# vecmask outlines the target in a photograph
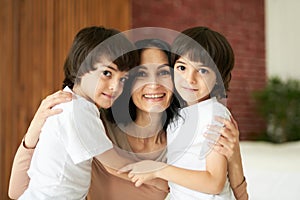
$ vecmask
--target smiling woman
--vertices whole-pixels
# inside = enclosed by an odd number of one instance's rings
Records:
[[[173,86],[171,74],[171,70],[169,65],[167,55],[163,51],[158,49],[153,48],[142,51],[141,56],[141,61],[136,73],[136,80],[134,81],[134,85],[132,89],[132,98],[134,103],[138,108],[139,115],[143,116],[142,115],[143,112],[161,112],[165,110],[170,104],[170,99],[172,98],[173,90]]]
[[[135,42],[135,44],[138,50],[140,57],[140,63],[138,67],[136,67],[130,71],[130,76],[129,80],[125,85],[123,94],[116,101],[112,109],[112,116],[110,117],[114,122],[125,125],[123,128],[130,126],[130,130],[134,126],[139,127],[139,126],[143,127],[143,133],[145,132],[145,128],[148,127],[152,135],[162,129],[166,130],[166,127],[176,114],[179,107],[179,101],[173,94],[174,87],[173,82],[173,70],[170,66],[170,62],[171,56],[169,44],[158,39],[146,39]],[[124,111],[123,107],[129,107],[128,112]],[[150,135],[144,134],[138,137],[147,137]],[[125,131],[130,133],[133,131]]]

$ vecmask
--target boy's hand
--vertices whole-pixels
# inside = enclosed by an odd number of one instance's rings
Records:
[[[129,172],[128,175],[132,182],[134,182],[136,187],[138,187],[140,186],[147,181],[149,181],[155,178],[157,178],[157,171],[161,170],[163,168],[168,165],[166,163],[158,162],[150,160],[145,160],[136,163],[130,164],[120,169],[118,172],[119,173]]]

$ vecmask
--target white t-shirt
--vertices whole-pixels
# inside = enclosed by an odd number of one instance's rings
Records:
[[[211,149],[208,139],[205,138],[203,134],[207,131],[207,126],[212,124],[217,125],[222,125],[214,120],[214,116],[220,116],[228,119],[230,115],[229,110],[222,104],[218,102],[216,98],[212,98],[182,109],[180,111],[181,117],[175,122],[170,124],[167,130],[168,145],[167,148],[167,160],[168,164],[182,168],[202,171],[206,170],[206,156],[210,153]],[[218,195],[207,194],[192,190],[171,182],[169,182],[170,192],[170,199],[183,200],[199,200],[219,199],[217,200],[225,199],[227,200],[234,199],[228,180],[227,179],[223,191]],[[208,132],[215,138],[214,142],[216,142],[219,137],[219,133],[215,132]]]
[[[104,127],[100,117],[100,113],[98,109],[93,103],[75,94],[72,101],[58,105],[56,108],[63,108],[62,113],[48,118],[43,126],[37,146],[34,152],[28,174],[30,178],[30,182],[28,188],[19,199],[52,199],[84,199],[87,194],[90,185],[91,175],[91,163],[93,157],[106,151],[112,148],[112,144],[106,135]],[[71,92],[68,87],[63,90]]]

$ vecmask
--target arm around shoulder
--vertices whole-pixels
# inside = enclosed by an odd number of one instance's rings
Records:
[[[248,200],[249,196],[248,198],[247,187],[247,183],[245,177],[243,181],[240,185],[236,186],[238,187],[233,188],[233,192],[236,199],[237,200]]]
[[[15,155],[12,167],[10,179],[9,183],[9,187],[8,194],[11,199],[18,199],[24,192],[27,189],[30,179],[27,174],[28,169],[29,169],[34,149],[28,149],[24,144],[24,139],[23,139]]]

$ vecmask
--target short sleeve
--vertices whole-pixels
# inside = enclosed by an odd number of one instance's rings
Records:
[[[100,118],[100,113],[97,107],[92,103],[82,98],[78,97],[79,98],[73,100],[71,105],[70,112],[67,113],[66,121],[70,123],[62,124],[61,125],[65,130],[67,134],[60,134],[68,153],[75,164],[82,162],[102,153],[112,148],[112,143],[106,135],[104,126]]]

